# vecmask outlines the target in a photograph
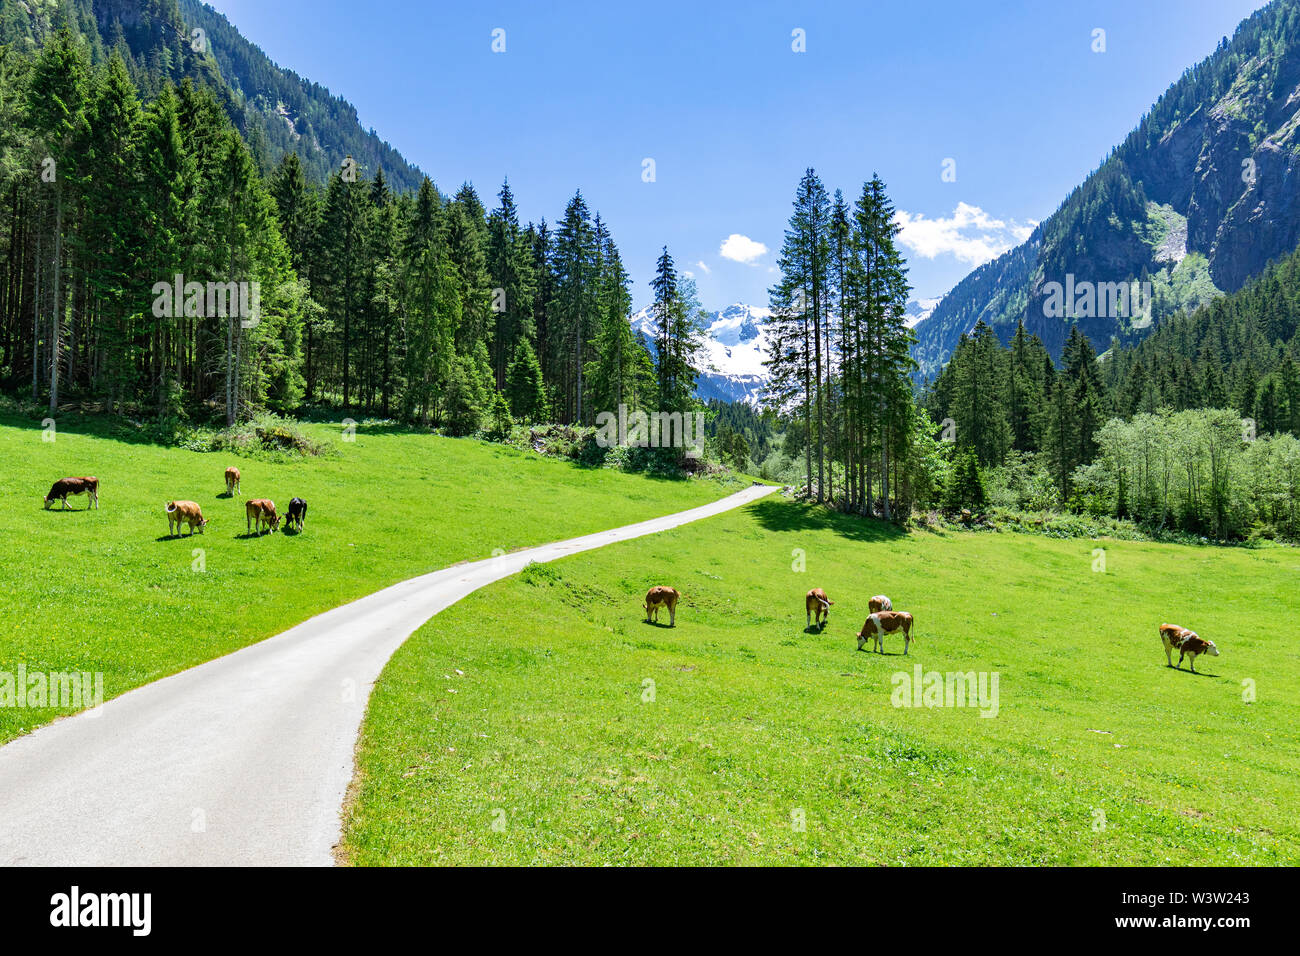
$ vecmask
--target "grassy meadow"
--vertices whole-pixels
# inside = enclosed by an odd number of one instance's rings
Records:
[[[362,733],[341,858],[354,864],[939,864],[1102,865],[1297,864],[1300,860],[1299,648],[1295,640],[1300,552],[1279,547],[1254,550],[981,533],[899,532],[771,497],[749,507],[679,529],[539,566],[484,589],[435,617],[395,654],[376,687]],[[982,717],[980,707],[895,707],[894,674],[925,671],[998,674],[997,716]],[[916,617],[918,639],[904,658],[901,638],[887,639],[885,656],[854,650],[869,596],[881,591]],[[1222,656],[1198,661],[1198,674],[1168,669],[1156,628],[1165,621],[1185,624],[1218,643]],[[672,584],[684,592],[675,629],[644,623],[640,602],[649,584]],[[824,632],[805,630],[803,594],[822,585],[836,603]]]
[[[51,443],[31,421],[0,416],[0,626],[0,670],[103,672],[106,698],[285,630],[313,615],[417,574],[527,546],[609,528],[695,506],[736,491],[749,481],[664,480],[584,467],[497,445],[377,427],[358,426],[354,441],[342,441],[339,425],[309,425],[303,431],[335,448],[333,455],[275,461],[193,452],[106,437],[106,427],[93,417],[62,419]],[[233,463],[243,472],[241,498],[270,497],[283,513],[291,496],[309,502],[305,533],[246,536],[243,500],[224,498],[224,469]],[[100,479],[100,508],[87,511],[87,496],[71,497],[68,511],[43,510],[42,499],[56,478],[92,474]],[[177,498],[197,501],[211,524],[192,539],[169,537],[163,504]],[[66,712],[57,708],[0,707],[0,744]]]

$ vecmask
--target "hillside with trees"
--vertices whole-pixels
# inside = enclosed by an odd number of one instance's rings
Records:
[[[630,282],[609,226],[576,192],[554,223],[521,223],[509,183],[503,183],[490,210],[469,183],[446,197],[426,176],[415,191],[396,190],[382,166],[371,173],[346,160],[319,184],[299,152],[287,151],[268,174],[259,169],[256,136],[243,134],[229,112],[229,91],[178,73],[190,71],[188,47],[141,61],[118,41],[105,47],[84,6],[71,5],[69,19],[40,43],[0,47],[0,211],[0,377],[5,389],[56,409],[77,402],[170,422],[236,422],[266,411],[289,413],[319,405],[440,426],[465,435],[502,416],[590,425],[601,409],[694,407],[693,331],[699,317],[691,283],[677,281],[667,248],[653,290],[668,346],[653,358],[630,328]],[[257,312],[251,316],[233,306],[234,287]],[[144,17],[123,24],[126,31],[149,26]]]
[[[1161,96],[1133,131],[1024,243],[972,272],[946,295],[930,317],[918,325],[915,354],[921,379],[932,379],[956,349],[959,339],[983,322],[1007,345],[1021,323],[1059,359],[1076,326],[1098,351],[1138,342],[1164,319],[1237,289],[1300,242],[1300,208],[1297,204],[1300,92],[1300,0],[1275,0],[1249,17],[1206,59],[1192,67]],[[1073,280],[1093,284],[1150,283],[1150,300],[1140,309],[1102,309],[1090,302],[1068,303],[1064,317],[1049,314],[1052,285]]]

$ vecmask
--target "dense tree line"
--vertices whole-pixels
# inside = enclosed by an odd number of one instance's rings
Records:
[[[653,352],[632,332],[630,283],[608,226],[576,193],[555,225],[522,223],[509,184],[504,183],[490,212],[469,183],[446,197],[426,177],[415,193],[394,193],[384,174],[347,161],[319,186],[292,152],[264,178],[248,145],[211,91],[187,80],[144,98],[116,51],[96,67],[85,38],[61,29],[31,56],[0,46],[0,271],[0,381],[56,408],[66,401],[92,402],[169,419],[239,420],[264,409],[289,412],[310,403],[440,425],[464,434],[506,417],[591,424],[599,411],[629,407],[683,410],[693,403],[699,310],[690,280],[678,281],[666,248],[652,290],[661,336]]]
[[[903,318],[909,290],[905,266],[897,247],[893,207],[878,176],[864,184],[857,202],[850,207],[839,190],[831,198],[814,170],[809,169],[800,181],[779,260],[781,279],[770,291],[772,338],[766,365],[771,373],[767,403],[798,421],[809,496],[856,513],[891,517],[895,510],[908,513],[918,485],[916,442],[920,433],[909,375],[914,366],[909,350],[913,340]]]
[[[1295,491],[1296,438],[1300,433],[1300,390],[1295,357],[1300,345],[1300,250],[1231,295],[1162,322],[1143,342],[1128,348],[1115,345],[1100,358],[1077,326],[1070,328],[1059,368],[1039,339],[1020,325],[1006,347],[982,321],[960,340],[952,359],[924,394],[923,404],[957,452],[985,470],[1005,493],[1004,503],[1019,507],[1087,509],[1146,524],[1229,539],[1258,531],[1300,538],[1294,511],[1284,500]]]

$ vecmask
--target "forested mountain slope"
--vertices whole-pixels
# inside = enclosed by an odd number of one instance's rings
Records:
[[[983,319],[1005,344],[1021,321],[1057,357],[1075,324],[1101,352],[1116,338],[1123,344],[1138,341],[1163,318],[1234,290],[1300,241],[1300,0],[1276,0],[1246,20],[1206,59],[1188,70],[1157,102],[1128,137],[1023,244],[971,273],[946,296],[931,317],[917,326],[916,355],[922,377],[931,378],[954,351],[959,337]],[[1052,314],[1053,285],[1127,283],[1150,282],[1150,301],[1126,311],[1076,299],[1066,302],[1063,315]]]
[[[135,85],[147,96],[155,95],[167,81],[177,85],[187,78],[211,90],[248,143],[263,174],[273,168],[287,152],[298,152],[307,177],[321,183],[351,155],[370,176],[382,166],[389,185],[400,193],[415,190],[423,174],[373,131],[362,127],[354,106],[325,88],[273,63],[256,45],[246,40],[222,14],[195,0],[0,0],[0,44],[11,44],[20,50],[35,48],[64,22],[90,45],[92,64],[102,63],[115,48],[123,56]]]

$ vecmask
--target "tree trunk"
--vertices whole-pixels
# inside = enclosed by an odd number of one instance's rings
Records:
[[[60,302],[62,235],[62,202],[61,193],[56,193],[56,216],[54,240],[54,262],[51,359],[49,410],[52,414],[57,411],[58,401],[58,385],[60,342]]]

